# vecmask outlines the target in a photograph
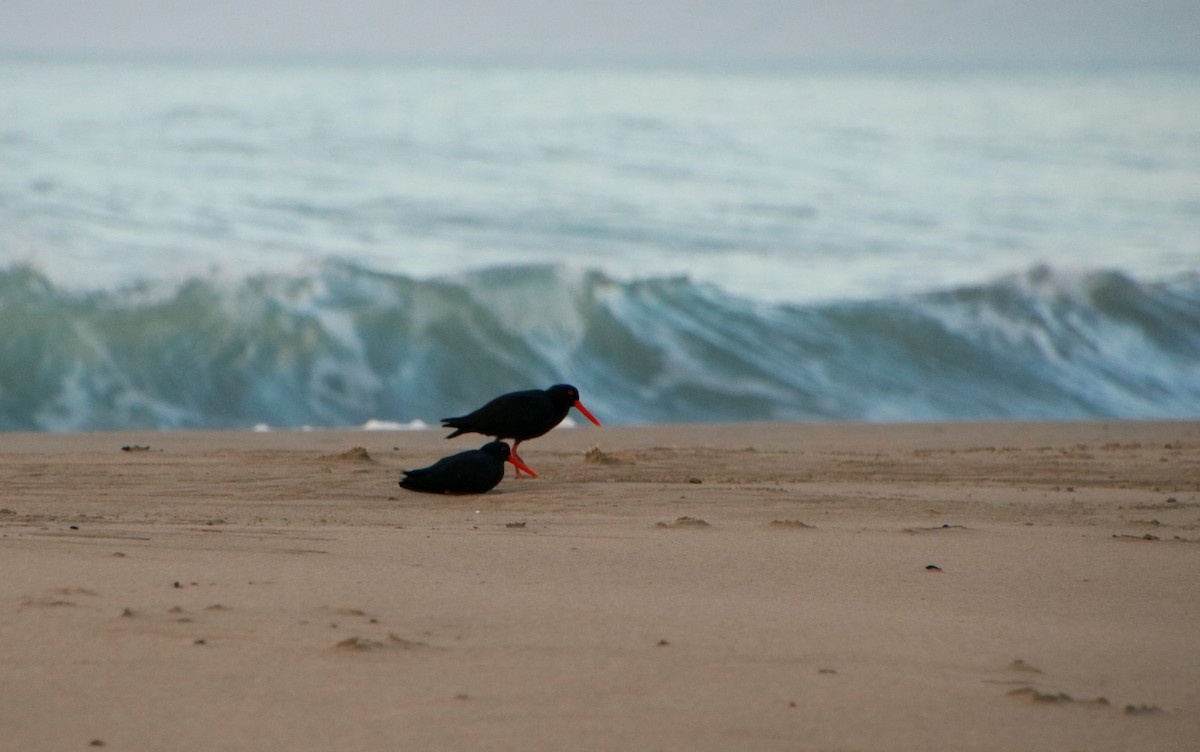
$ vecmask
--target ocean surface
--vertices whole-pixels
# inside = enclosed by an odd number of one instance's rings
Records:
[[[503,391],[572,382],[605,424],[749,420],[872,421],[1007,419],[1200,418],[1200,70],[1157,68],[840,68],[749,70],[458,67],[409,64],[229,63],[0,59],[0,430],[62,431],[131,428],[419,427],[469,410]]]

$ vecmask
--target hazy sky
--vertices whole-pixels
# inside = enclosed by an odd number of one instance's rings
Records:
[[[367,0],[0,0],[0,52],[184,53],[211,56],[345,56],[538,61],[686,61],[731,62],[786,60],[1166,60],[1200,62],[1200,0]]]

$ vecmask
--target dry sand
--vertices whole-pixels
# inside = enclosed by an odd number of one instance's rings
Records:
[[[559,430],[521,448],[540,479],[507,480],[486,496],[446,497],[407,493],[396,486],[401,471],[483,443],[476,435],[445,442],[441,432],[206,432],[64,435],[0,434],[0,750],[831,750],[1200,750],[1200,422],[1096,423],[673,426]]]

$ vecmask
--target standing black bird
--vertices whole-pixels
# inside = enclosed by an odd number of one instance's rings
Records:
[[[493,399],[480,408],[464,416],[442,419],[443,427],[458,429],[446,437],[451,438],[467,433],[478,433],[501,440],[513,439],[512,455],[518,459],[517,449],[522,441],[543,435],[562,422],[571,408],[575,407],[589,420],[597,426],[602,425],[579,400],[579,392],[573,385],[559,384],[544,390],[530,390],[507,393]],[[519,478],[521,467],[516,471]]]
[[[403,471],[405,476],[399,482],[400,486],[408,490],[431,493],[450,494],[480,494],[493,488],[504,478],[504,463],[508,462],[536,477],[535,473],[523,464],[519,459],[512,455],[507,443],[495,441],[483,445],[480,449],[466,451],[443,458],[425,468]]]

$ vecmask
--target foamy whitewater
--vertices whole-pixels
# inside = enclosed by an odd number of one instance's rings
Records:
[[[423,425],[470,409],[502,391],[571,382],[600,419],[611,424],[674,421],[1200,418],[1200,71],[1179,69],[698,71],[440,67],[408,65],[229,64],[2,60],[0,81],[0,430]]]

